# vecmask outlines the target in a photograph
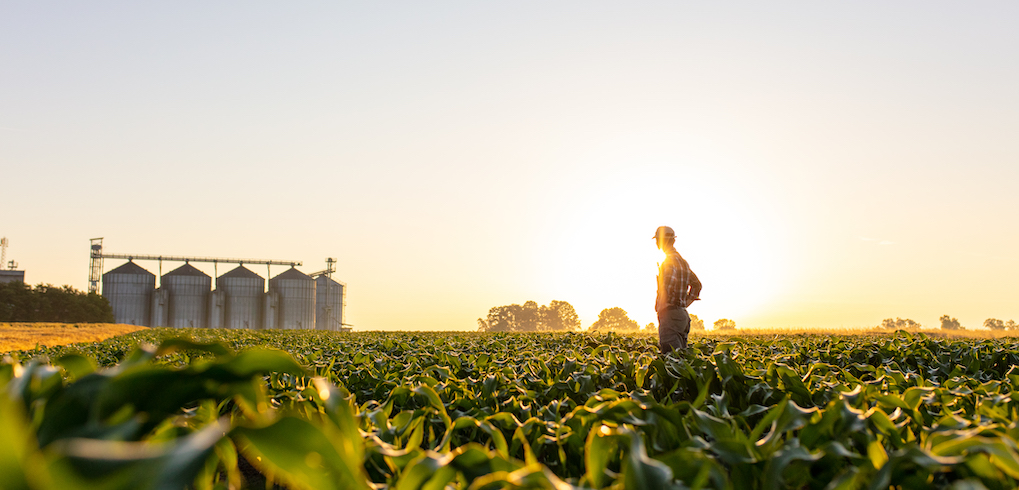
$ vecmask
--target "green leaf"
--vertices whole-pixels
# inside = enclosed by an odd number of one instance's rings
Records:
[[[51,446],[51,451],[77,473],[91,488],[122,489],[177,490],[191,485],[204,466],[207,459],[213,454],[215,446],[225,435],[225,424],[213,424],[205,429],[167,444],[159,444],[74,438],[60,440]]]
[[[247,459],[263,469],[265,474],[296,488],[311,489],[369,489],[362,461],[356,458],[356,451],[347,451],[349,441],[339,432],[317,427],[308,421],[291,417],[284,417],[272,425],[262,428],[235,428],[230,434],[238,439],[238,446]],[[333,440],[326,436],[331,435]]]

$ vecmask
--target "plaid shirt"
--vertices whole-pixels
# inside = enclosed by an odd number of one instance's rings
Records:
[[[700,281],[690,268],[688,263],[681,257],[674,247],[670,247],[666,252],[666,258],[660,265],[658,280],[658,293],[656,303],[656,311],[660,311],[669,306],[682,307],[688,307],[694,300],[698,299],[702,286]]]

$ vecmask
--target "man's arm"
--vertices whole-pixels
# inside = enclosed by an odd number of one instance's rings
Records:
[[[698,300],[702,287],[702,285],[699,279],[693,271],[689,269],[690,279],[690,287],[689,291],[688,304],[692,303],[694,300]]]

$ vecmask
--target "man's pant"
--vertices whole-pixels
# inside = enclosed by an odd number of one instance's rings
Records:
[[[661,353],[664,354],[676,350],[685,350],[687,347],[687,340],[691,325],[691,321],[686,308],[678,307],[670,307],[658,312],[659,325],[658,329]]]

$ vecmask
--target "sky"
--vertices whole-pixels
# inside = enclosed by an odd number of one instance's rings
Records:
[[[88,239],[103,236],[106,252],[296,260],[304,272],[322,270],[327,256],[337,258],[337,279],[348,284],[346,321],[357,330],[473,330],[492,306],[561,300],[574,304],[586,328],[603,308],[622,307],[641,325],[652,322],[658,252],[651,237],[659,224],[677,229],[677,248],[705,286],[691,312],[707,322],[730,318],[740,327],[868,327],[898,316],[935,328],[946,313],[975,329],[987,318],[1019,319],[1019,34],[1016,2],[605,2],[253,2],[3,1],[0,6],[0,232],[28,282],[88,287]]]

